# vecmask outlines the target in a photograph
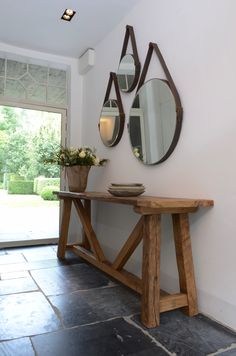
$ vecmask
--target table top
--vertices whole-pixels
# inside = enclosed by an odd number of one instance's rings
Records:
[[[66,191],[58,191],[54,192],[60,198],[80,199],[87,200],[94,200],[120,204],[133,205],[131,206],[150,208],[186,208],[209,207],[214,205],[214,201],[208,199],[186,198],[161,197],[144,195],[133,197],[117,197],[105,192],[88,192],[78,193]]]

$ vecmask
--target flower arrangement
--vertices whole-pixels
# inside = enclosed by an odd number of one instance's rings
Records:
[[[137,146],[138,147],[133,147],[133,152],[135,156],[136,157],[140,159],[141,160],[143,160],[143,156],[142,153],[141,148]]]
[[[83,166],[103,166],[107,161],[107,159],[101,159],[96,155],[96,151],[95,148],[91,148],[84,146],[86,147],[74,148],[73,147],[67,148],[61,147],[59,150],[54,153],[48,158],[44,162],[47,163],[57,164],[65,167],[78,165]]]

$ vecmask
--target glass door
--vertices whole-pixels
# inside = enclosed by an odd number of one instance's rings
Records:
[[[45,165],[44,160],[45,155],[54,150],[66,141],[66,110],[30,105],[5,104],[5,103],[0,106],[0,221],[0,248],[17,246],[41,244],[56,243],[59,236],[59,227],[60,205],[52,191],[64,188],[64,178],[58,166],[52,165]]]

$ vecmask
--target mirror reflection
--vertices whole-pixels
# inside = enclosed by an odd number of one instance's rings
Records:
[[[152,79],[143,84],[143,85],[138,92],[134,100],[130,111],[129,122],[129,134],[133,152],[135,156],[145,164],[155,164],[165,160],[173,150],[175,146],[173,141],[175,136],[177,121],[175,100],[171,91],[168,85],[165,81],[158,79]]]
[[[128,92],[132,87],[135,79],[136,69],[134,58],[132,54],[127,54],[121,59],[117,73],[118,83],[121,91],[126,92]]]
[[[118,106],[116,100],[112,99],[109,99],[109,100],[105,102],[102,109],[99,124],[99,129],[101,138],[104,144],[105,145],[109,147],[115,145],[117,141],[120,130],[120,119]]]

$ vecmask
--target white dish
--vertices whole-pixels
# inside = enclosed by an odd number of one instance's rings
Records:
[[[135,187],[139,186],[143,186],[143,184],[141,183],[111,183],[111,187],[112,186],[116,187],[114,186],[128,187],[126,186],[130,187],[133,186],[131,187],[135,186]]]
[[[135,190],[137,191],[133,190],[132,191],[126,190],[116,190],[108,189],[108,192],[113,195],[116,196],[121,197],[125,197],[138,196],[142,194],[143,192],[144,194],[144,189],[140,190]]]
[[[139,190],[137,191],[144,190],[145,190],[145,187],[143,186],[126,186],[128,187],[122,186],[109,186],[108,189],[115,190],[121,190],[134,191]]]

